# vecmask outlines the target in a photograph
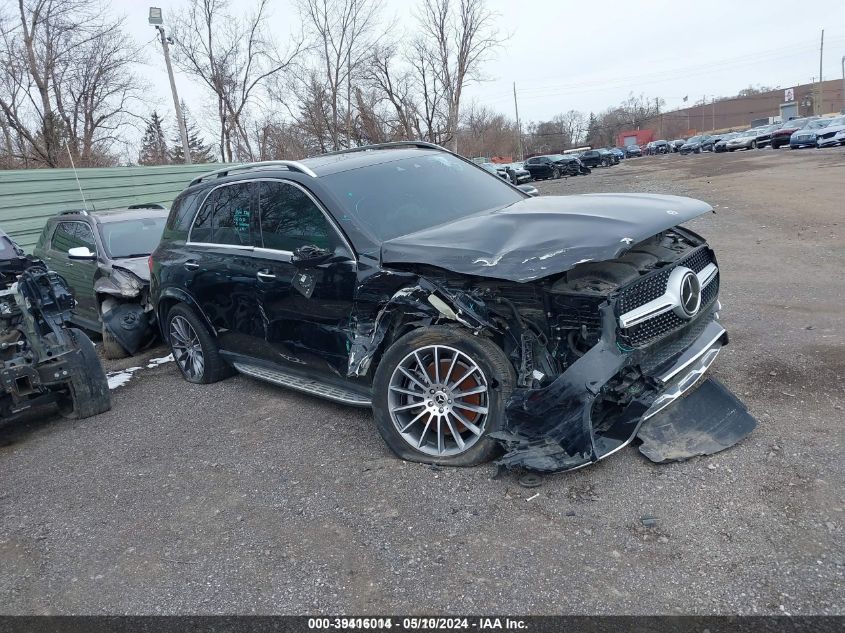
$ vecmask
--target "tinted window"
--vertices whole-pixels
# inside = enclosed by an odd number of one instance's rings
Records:
[[[318,207],[308,195],[296,186],[280,182],[263,181],[259,183],[259,206],[260,228],[264,248],[292,252],[302,246],[313,245],[331,250],[336,244],[334,229]]]
[[[191,241],[231,245],[253,246],[257,245],[252,195],[254,183],[240,183],[221,187],[211,192],[197,215],[190,236]]]
[[[91,252],[96,252],[97,250],[92,231],[88,225],[82,222],[61,222],[57,224],[51,242],[51,249],[57,251],[67,253],[70,248],[81,247],[87,247]]]
[[[349,170],[321,177],[321,182],[334,193],[345,213],[353,217],[379,239],[388,239],[455,220],[484,211],[499,209],[523,200],[525,196],[498,178],[456,157],[440,152],[393,160],[363,168]]]
[[[168,230],[185,231],[189,228],[193,215],[196,209],[196,205],[206,194],[207,190],[200,191],[178,197],[173,204],[167,222],[166,227]]]
[[[156,218],[144,218],[122,221],[109,222],[100,224],[99,229],[102,242],[106,251],[112,258],[138,257],[149,255],[158,246],[163,230],[165,222],[164,216]]]

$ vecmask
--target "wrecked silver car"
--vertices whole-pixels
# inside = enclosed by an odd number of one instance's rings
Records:
[[[78,301],[71,317],[74,323],[88,330],[102,333],[105,358],[115,359],[133,355],[154,341],[156,336],[155,315],[149,296],[149,255],[159,242],[168,210],[157,204],[99,211],[71,210],[62,212],[49,219],[33,252],[66,279]]]
[[[755,423],[742,404],[716,380],[700,380],[728,339],[718,319],[720,274],[716,257],[703,238],[679,225],[713,210],[705,203],[683,197],[637,194],[532,197],[463,158],[426,143],[398,143],[338,152],[299,162],[279,161],[226,168],[197,179],[174,202],[161,244],[152,256],[151,290],[161,330],[186,381],[209,384],[236,372],[347,404],[372,407],[380,434],[394,452],[410,461],[469,466],[496,457],[503,466],[549,472],[575,469],[600,460],[639,438],[642,452],[657,463],[720,451],[748,434]]]
[[[84,418],[106,411],[111,407],[107,380],[92,343],[80,330],[66,327],[74,304],[73,296],[62,278],[45,267],[42,262],[28,256],[0,230],[0,420],[39,405],[56,404],[63,415],[73,418]]]

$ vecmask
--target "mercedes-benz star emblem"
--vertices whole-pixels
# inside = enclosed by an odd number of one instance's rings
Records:
[[[679,293],[681,308],[687,317],[692,317],[698,312],[701,300],[701,290],[700,283],[696,274],[691,271],[687,271],[681,279],[680,291]]]

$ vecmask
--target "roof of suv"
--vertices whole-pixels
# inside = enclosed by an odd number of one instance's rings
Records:
[[[74,216],[89,217],[100,223],[107,223],[111,222],[146,218],[167,217],[170,212],[165,208],[149,208],[151,207],[139,208],[125,207],[120,208],[101,210],[72,210],[60,212],[54,217],[58,219],[79,219]]]

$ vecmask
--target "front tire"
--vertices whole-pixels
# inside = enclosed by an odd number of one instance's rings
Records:
[[[752,149],[756,150],[757,148],[757,143],[756,141],[752,141],[750,147],[750,149]]]
[[[471,335],[455,327],[435,326],[415,330],[402,337],[388,349],[377,368],[374,380],[373,412],[378,430],[390,449],[398,456],[408,461],[455,466],[473,466],[490,460],[498,449],[498,443],[489,437],[490,433],[501,430],[505,419],[505,405],[515,384],[514,370],[501,349],[488,339]]]
[[[556,168],[555,168],[553,172],[553,179],[560,179],[561,175],[560,170]]]
[[[186,381],[198,384],[210,384],[232,375],[234,371],[221,357],[215,340],[193,310],[184,304],[178,304],[167,313],[166,325],[167,341],[171,348],[174,359]]]
[[[105,358],[111,360],[127,358],[130,355],[122,346],[107,327],[103,323],[101,330],[103,349]]]

